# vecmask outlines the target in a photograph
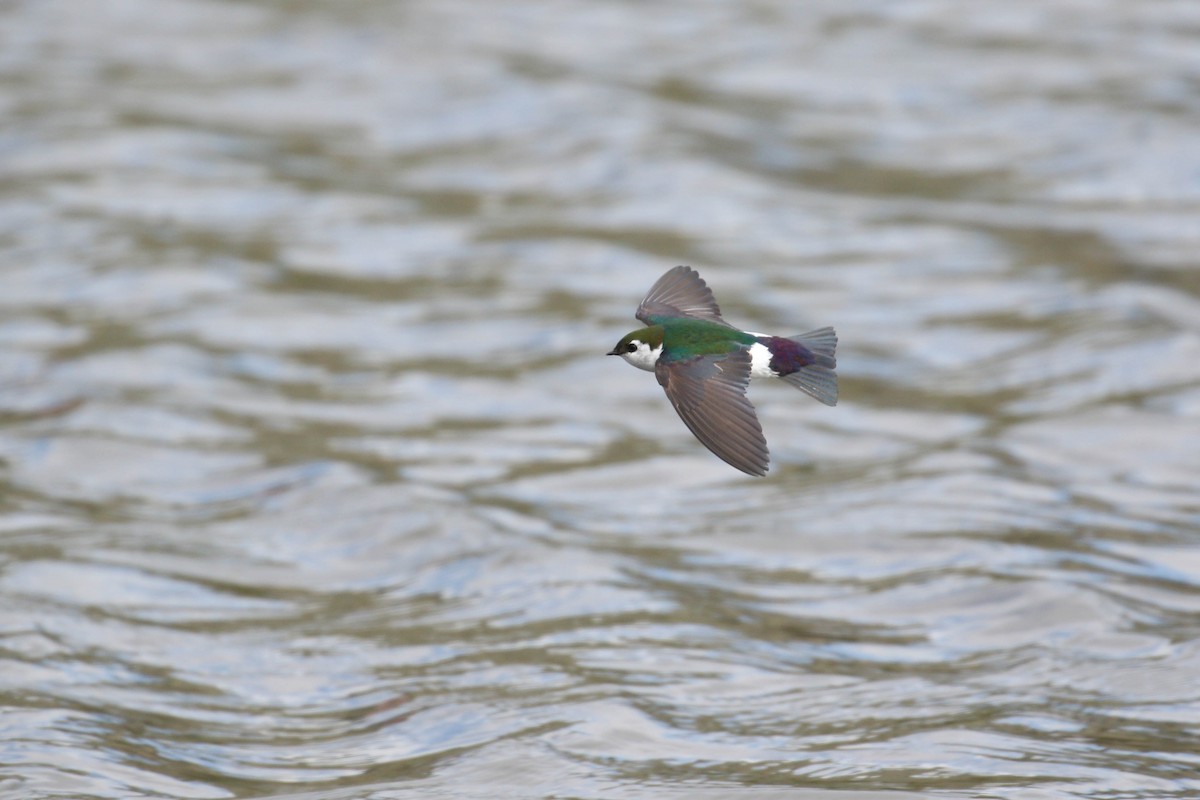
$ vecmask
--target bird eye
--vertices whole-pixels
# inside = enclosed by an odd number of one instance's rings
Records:
[[[638,347],[637,344],[630,342],[626,347],[626,351],[631,353],[637,351]]]

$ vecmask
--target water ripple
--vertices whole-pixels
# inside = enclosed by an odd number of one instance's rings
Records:
[[[1194,798],[1198,712],[1200,297],[1197,288],[1196,10],[1174,2],[1017,2],[963,10],[953,3],[621,4],[520,2],[234,4],[200,0],[122,0],[99,4],[0,3],[0,499],[0,795],[5,797],[594,798]],[[700,267],[731,323],[781,333],[837,325],[841,403],[831,410],[777,385],[751,388],[774,460],[768,478],[752,482],[711,457],[677,420],[653,379],[605,357],[650,281],[677,262]]]

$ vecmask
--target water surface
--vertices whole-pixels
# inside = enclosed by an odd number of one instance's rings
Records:
[[[1200,198],[1200,7],[1176,2],[844,3],[268,2],[18,0],[0,4],[0,735],[0,795],[16,798],[829,798],[1188,798],[1200,795]],[[768,478],[751,480],[711,457],[678,421],[652,377],[605,357],[653,279],[678,262],[699,268],[733,324],[787,335],[830,323],[838,328],[842,402],[830,410],[783,385],[752,388],[774,460]]]

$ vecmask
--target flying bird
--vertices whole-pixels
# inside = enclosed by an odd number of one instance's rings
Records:
[[[679,265],[665,273],[650,289],[638,308],[635,317],[647,326],[626,334],[608,354],[619,356],[635,367],[653,372],[676,411],[698,440],[726,463],[752,476],[766,475],[770,454],[754,408],[745,393],[751,378],[771,377],[781,379],[827,405],[836,405],[838,394],[835,351],[838,337],[831,326],[787,338],[736,329],[724,321],[710,288],[693,268]]]

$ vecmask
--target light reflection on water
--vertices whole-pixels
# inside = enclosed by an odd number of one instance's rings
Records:
[[[54,1],[0,7],[0,271],[0,702],[0,792],[11,797],[653,797],[1022,797],[1195,797],[1200,556],[1200,285],[1197,281],[1196,11],[1174,3],[1018,3],[964,11],[954,4],[506,4],[120,2],[84,6]],[[677,262],[700,268],[732,323],[782,333],[837,325],[843,401],[828,410],[779,385],[752,388],[775,463],[767,479],[750,481],[708,455],[679,422],[650,377],[603,358],[652,280]]]

